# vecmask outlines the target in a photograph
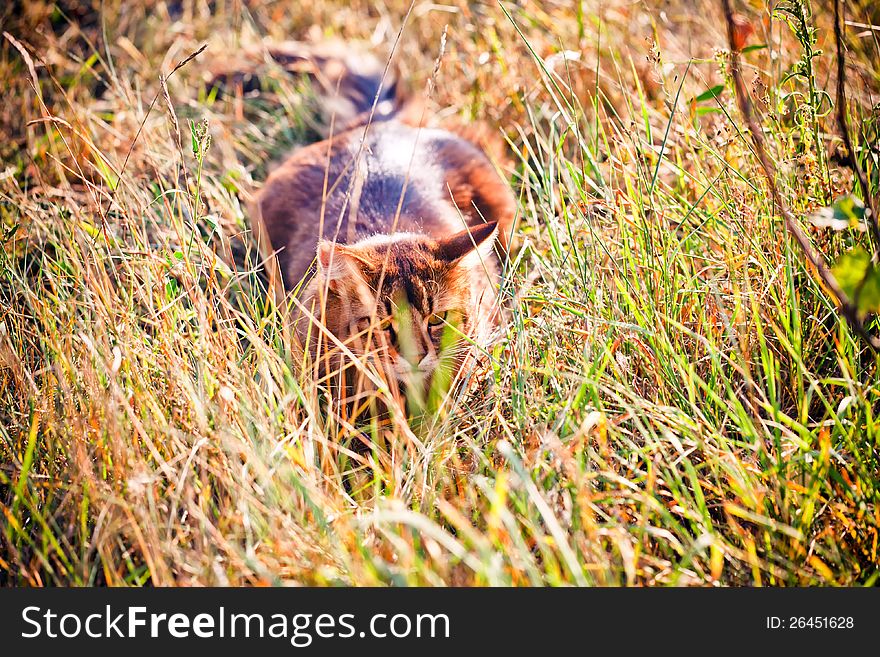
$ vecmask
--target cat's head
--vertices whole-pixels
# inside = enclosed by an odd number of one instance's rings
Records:
[[[480,305],[475,295],[487,293],[488,271],[494,271],[491,255],[496,235],[496,223],[481,225],[439,240],[416,234],[402,233],[374,237],[347,246],[323,240],[317,246],[315,289],[322,289],[324,298],[323,323],[348,349],[359,355],[367,354],[401,385],[428,385],[439,367],[451,371],[459,368],[467,337],[480,320]]]

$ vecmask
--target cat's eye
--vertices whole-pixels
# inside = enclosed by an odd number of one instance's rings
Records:
[[[448,311],[444,311],[440,313],[433,313],[429,316],[428,321],[428,326],[438,326],[446,323],[448,315]]]
[[[380,330],[385,331],[389,339],[393,342],[396,334],[393,325],[391,318],[386,318],[380,321],[379,326]]]
[[[366,332],[374,322],[374,317],[363,317],[357,320],[356,325],[358,332]],[[375,330],[386,331],[393,331],[392,322],[391,318],[386,318],[379,321],[375,325]]]

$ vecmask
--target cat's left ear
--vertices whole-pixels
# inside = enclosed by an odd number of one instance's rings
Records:
[[[491,222],[466,229],[449,237],[439,241],[438,248],[438,254],[439,258],[448,262],[461,261],[468,265],[476,264],[490,257],[497,234],[497,222]]]

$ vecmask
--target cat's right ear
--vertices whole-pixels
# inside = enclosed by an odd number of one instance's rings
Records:
[[[488,257],[492,250],[495,237],[497,236],[497,221],[478,225],[462,231],[440,241],[438,245],[438,254],[441,259],[450,262],[464,261],[469,267],[472,263],[467,260],[479,262]]]
[[[344,281],[349,280],[354,272],[354,258],[346,250],[344,246],[327,240],[319,240],[317,248],[317,261],[318,271],[322,279],[331,291],[337,292]]]

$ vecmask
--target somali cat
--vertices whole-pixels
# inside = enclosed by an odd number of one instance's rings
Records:
[[[382,384],[355,361],[370,362],[387,383],[392,382],[408,396],[422,397],[439,381],[442,388],[460,371],[470,344],[485,344],[501,317],[497,296],[499,257],[504,258],[516,204],[509,186],[499,177],[484,149],[489,142],[466,138],[467,131],[424,127],[422,106],[408,100],[380,61],[346,46],[308,46],[290,43],[268,48],[268,56],[288,70],[310,78],[329,126],[324,140],[295,150],[267,179],[254,204],[264,238],[274,252],[284,289],[297,291],[296,334],[316,363],[319,377],[338,382],[344,401],[357,403]]]

